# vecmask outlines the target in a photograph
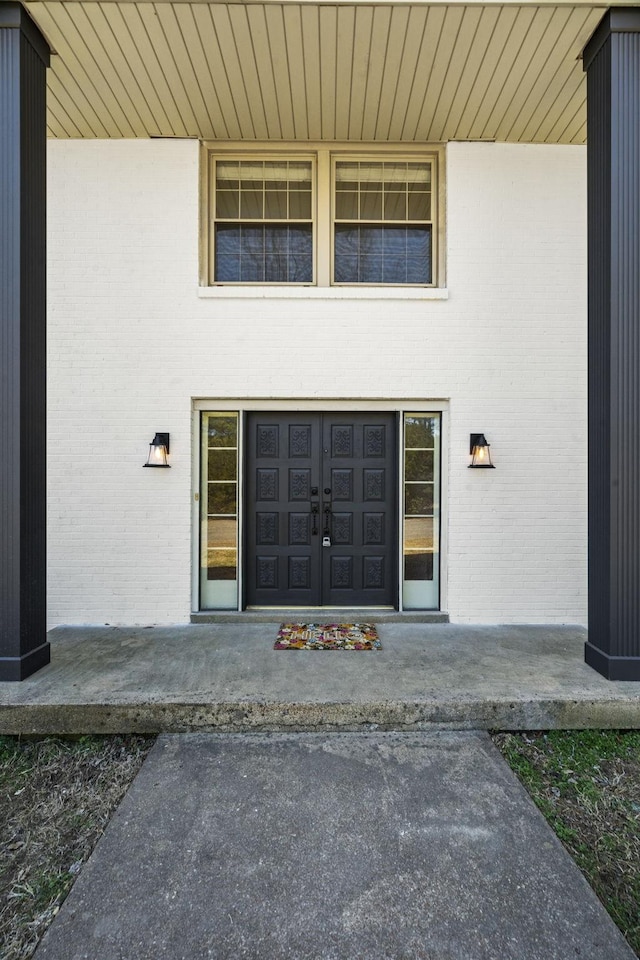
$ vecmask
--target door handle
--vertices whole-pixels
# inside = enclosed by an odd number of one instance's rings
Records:
[[[324,522],[322,547],[331,547],[331,532],[330,528],[331,504],[325,504],[323,509],[324,511]]]

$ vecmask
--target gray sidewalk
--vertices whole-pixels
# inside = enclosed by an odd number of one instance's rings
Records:
[[[185,735],[160,737],[36,954],[36,960],[327,960],[617,960],[631,960],[634,955],[485,733],[441,733]]]
[[[219,731],[293,731],[336,730],[536,729],[587,727],[640,728],[640,682],[609,682],[584,663],[585,630],[578,627],[512,626],[461,626],[445,623],[379,623],[382,651],[362,652],[273,651],[279,620],[268,623],[191,624],[179,627],[62,627],[51,632],[52,663],[22,683],[0,683],[0,733],[73,733]]]

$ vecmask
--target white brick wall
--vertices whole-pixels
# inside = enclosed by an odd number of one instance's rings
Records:
[[[586,617],[586,420],[586,188],[584,148],[450,143],[447,149],[447,301],[411,301],[198,299],[198,144],[192,141],[51,141],[49,147],[49,611],[51,623],[174,623],[187,621],[191,608],[191,398],[290,397],[440,398],[450,400],[448,559],[448,607],[452,620],[476,622],[584,622]],[[171,471],[141,470],[148,444],[156,430],[171,431]],[[468,434],[486,431],[497,470],[468,471]]]

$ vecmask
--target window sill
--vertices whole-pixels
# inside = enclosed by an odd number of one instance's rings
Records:
[[[423,301],[447,300],[449,296],[447,288],[391,287],[379,286],[329,287],[286,285],[221,285],[198,288],[198,297],[202,299],[288,299],[323,300],[414,300]]]

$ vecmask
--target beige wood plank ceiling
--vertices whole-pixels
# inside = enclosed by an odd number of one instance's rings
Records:
[[[176,2],[85,2],[81,0],[38,0],[25,5],[54,50],[48,82],[48,134],[55,138],[190,137],[208,140],[274,140],[416,142],[481,139],[515,142],[582,143],[586,136],[586,86],[579,54],[607,8],[601,6],[519,5],[388,3],[329,4],[287,0],[272,3]]]

